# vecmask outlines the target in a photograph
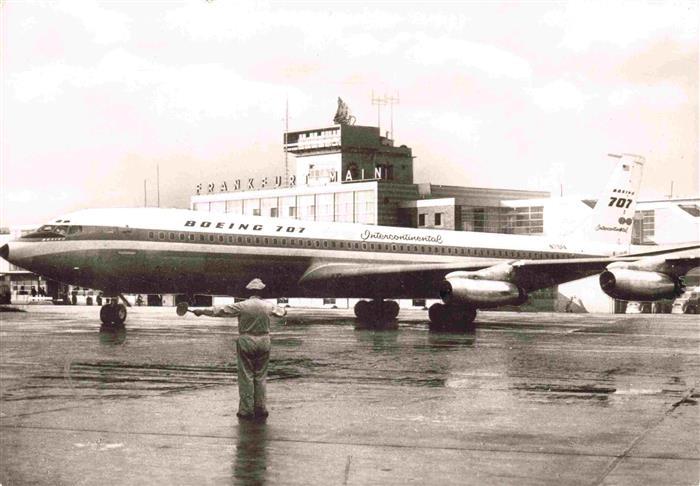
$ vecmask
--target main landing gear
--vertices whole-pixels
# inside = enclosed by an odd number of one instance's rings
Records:
[[[396,328],[396,318],[399,312],[399,307],[398,303],[394,301],[374,300],[370,301],[362,300],[357,302],[354,307],[354,311],[361,327],[366,328],[385,329],[392,328]]]
[[[453,306],[437,303],[429,307],[429,317],[430,321],[429,328],[430,332],[474,332],[475,327],[474,322],[476,315],[476,309],[471,307]]]
[[[124,324],[127,316],[127,310],[125,305],[117,302],[119,301],[115,298],[109,303],[101,307],[100,312],[100,320],[105,325],[111,325],[120,326]]]

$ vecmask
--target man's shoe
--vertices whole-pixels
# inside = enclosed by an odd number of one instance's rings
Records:
[[[236,414],[239,419],[246,420],[251,420],[255,418],[255,415],[253,414],[237,412],[237,414]]]
[[[269,412],[265,409],[256,409],[255,412],[255,417],[260,418],[267,418],[269,414]]]

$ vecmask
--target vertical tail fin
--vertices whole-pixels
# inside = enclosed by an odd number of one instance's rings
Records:
[[[630,154],[616,155],[611,156],[620,159],[608,183],[598,199],[593,211],[590,224],[586,231],[586,239],[600,243],[626,247],[630,245],[632,234],[632,226],[642,178],[644,158],[640,156]]]

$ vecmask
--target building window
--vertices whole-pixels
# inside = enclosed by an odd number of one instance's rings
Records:
[[[437,226],[441,226],[442,224],[442,213],[435,213],[434,216],[434,225]]]
[[[418,226],[420,227],[424,227],[425,225],[425,214],[419,214],[418,217]]]
[[[231,200],[226,202],[226,212],[235,215],[240,215],[244,214],[243,211],[243,200]]]
[[[365,191],[356,191],[354,200],[355,212],[355,222],[369,224],[376,224],[376,201],[377,197],[375,191],[371,190],[367,190]]]
[[[334,193],[329,193],[327,194],[316,194],[316,220],[321,221],[332,222],[334,219]]]

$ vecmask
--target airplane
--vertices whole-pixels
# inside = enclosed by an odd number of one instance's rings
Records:
[[[431,331],[472,331],[477,309],[523,304],[533,291],[600,273],[600,288],[611,297],[627,300],[652,300],[677,297],[684,291],[683,275],[700,263],[700,242],[663,250],[658,247],[631,247],[631,230],[644,159],[627,154],[614,156],[620,159],[587,224],[582,224],[579,233],[564,238],[394,227],[348,223],[333,223],[202,212],[193,210],[149,208],[87,209],[64,215],[0,248],[0,256],[18,266],[57,281],[101,290],[112,301],[99,309],[102,323],[123,325],[128,310],[115,298],[125,293],[139,294],[160,293],[245,296],[245,285],[253,278],[261,278],[267,285],[262,297],[329,297],[362,299],[353,307],[358,320],[372,324],[396,318],[400,307],[392,298],[439,298],[443,301],[432,305],[428,311]]]

